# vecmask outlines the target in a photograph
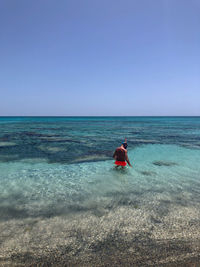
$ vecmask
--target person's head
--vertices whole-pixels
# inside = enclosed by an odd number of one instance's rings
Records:
[[[123,142],[122,144],[125,149],[127,149],[127,145],[128,147],[127,142]]]

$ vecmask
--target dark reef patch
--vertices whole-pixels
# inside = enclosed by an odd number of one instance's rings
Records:
[[[148,176],[152,176],[156,175],[156,172],[150,171],[138,171],[143,175]]]
[[[153,164],[157,166],[173,166],[178,165],[176,162],[164,161],[154,161]]]
[[[16,207],[9,205],[11,206],[0,206],[0,220],[7,220],[15,218],[16,219],[26,218],[30,216],[29,215],[25,209],[20,209]]]

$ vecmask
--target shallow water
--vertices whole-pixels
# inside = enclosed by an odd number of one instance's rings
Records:
[[[199,163],[200,155],[200,117],[193,117],[158,118],[132,117],[42,118],[0,118],[0,226],[2,234],[0,257],[6,262],[6,255],[23,257],[24,253],[33,253],[37,259],[41,257],[40,252],[47,248],[46,257],[53,251],[59,251],[60,246],[70,246],[69,259],[73,259],[75,250],[80,260],[87,255],[95,254],[100,241],[106,248],[110,233],[117,233],[117,239],[124,240],[124,248],[113,248],[111,243],[112,253],[118,253],[119,249],[125,252],[127,243],[134,250],[132,242],[139,232],[142,240],[153,240],[149,249],[155,248],[158,241],[175,240],[180,247],[177,253],[181,251],[180,239],[187,243],[189,255],[195,256],[199,253],[200,207],[200,167]],[[133,168],[116,170],[113,164],[112,155],[115,147],[120,145],[126,136],[128,140],[128,152],[130,160],[133,164]],[[178,256],[171,251],[169,256]],[[80,241],[80,234],[85,242]],[[28,246],[24,239],[28,239]]]

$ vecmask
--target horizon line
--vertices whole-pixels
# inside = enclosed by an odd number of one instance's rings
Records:
[[[200,117],[200,115],[0,115],[0,117]]]

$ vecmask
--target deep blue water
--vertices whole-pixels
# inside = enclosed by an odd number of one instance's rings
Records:
[[[75,162],[82,161],[95,161],[108,159],[112,157],[113,150],[127,137],[130,150],[144,144],[173,144],[195,149],[200,149],[200,117],[0,117],[0,161],[10,161],[29,158],[37,158],[46,159],[50,163],[56,162],[69,164]]]

